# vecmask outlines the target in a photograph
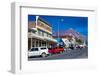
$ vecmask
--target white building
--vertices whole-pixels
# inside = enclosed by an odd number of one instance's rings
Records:
[[[29,21],[28,24],[28,49],[32,48],[33,47],[51,47],[52,45],[57,43],[57,42],[52,36],[52,28],[47,22],[40,18],[39,17],[37,21]]]

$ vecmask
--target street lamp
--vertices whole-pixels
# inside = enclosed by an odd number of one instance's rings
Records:
[[[64,20],[65,19],[60,19],[60,21],[59,19],[57,23],[58,27],[58,41],[59,39],[60,41],[59,30],[59,26],[60,22],[63,22]],[[59,44],[59,40],[58,43],[58,47],[60,43]]]

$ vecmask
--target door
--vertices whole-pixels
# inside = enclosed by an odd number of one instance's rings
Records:
[[[31,51],[32,56],[36,56],[40,55],[39,50],[39,48],[32,48]]]

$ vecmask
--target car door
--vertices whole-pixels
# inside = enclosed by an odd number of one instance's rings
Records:
[[[39,48],[32,48],[31,51],[33,52],[31,52],[33,56],[38,56],[39,54]]]

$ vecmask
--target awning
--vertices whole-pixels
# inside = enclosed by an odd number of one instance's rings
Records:
[[[46,37],[44,37],[45,40],[57,43],[57,40],[52,38]]]

